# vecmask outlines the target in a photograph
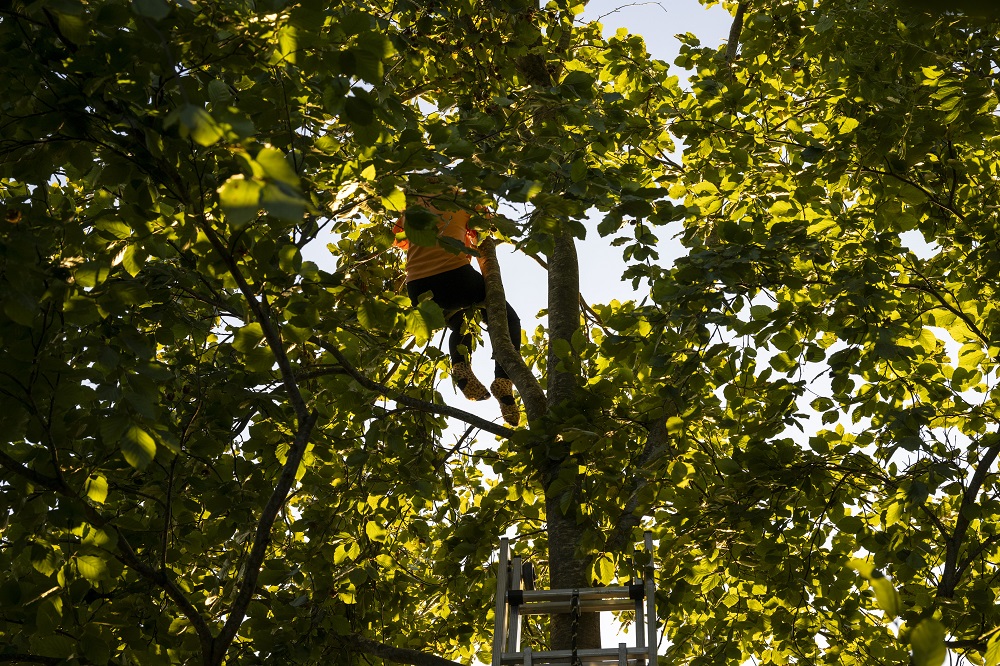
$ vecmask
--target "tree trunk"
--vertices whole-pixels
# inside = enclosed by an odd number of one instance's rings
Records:
[[[548,294],[549,340],[547,398],[549,409],[574,400],[579,373],[572,347],[573,336],[580,328],[579,283],[579,268],[574,239],[566,228],[556,239],[552,255],[549,259]],[[554,488],[552,483],[565,465],[577,465],[573,459],[565,458],[553,462],[542,479],[546,492],[546,511],[551,587],[565,589],[589,587],[592,557],[578,557],[577,548],[582,539],[584,526],[577,521],[579,500],[575,486]],[[550,642],[552,650],[601,647],[599,613],[588,613],[576,620],[568,614],[552,616]],[[560,358],[559,351],[569,344],[570,354]]]

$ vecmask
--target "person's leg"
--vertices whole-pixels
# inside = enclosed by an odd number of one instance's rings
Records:
[[[446,312],[455,311],[448,319],[449,337],[448,346],[452,364],[452,375],[457,386],[469,400],[484,400],[489,398],[489,392],[473,373],[471,365],[472,335],[468,330],[464,309],[481,302],[485,297],[485,285],[481,275],[470,266],[463,267],[413,281],[407,284],[408,294],[412,302],[417,302],[421,294],[431,292],[432,300]]]
[[[471,332],[467,329],[466,310],[459,310],[450,316],[447,321],[447,326],[450,331],[448,341],[449,355],[454,363],[463,362],[470,362],[473,339]]]
[[[521,327],[518,315],[507,301],[506,306],[506,313],[509,335],[515,349],[520,354]],[[495,378],[509,378],[507,373],[497,359],[494,350]],[[481,312],[484,324],[488,327],[489,325],[487,312],[484,307]]]
[[[491,395],[487,389],[475,375],[471,366],[472,334],[467,330],[466,310],[459,310],[448,319],[449,337],[448,343],[450,356],[452,363],[452,375],[459,389],[467,399],[475,401],[488,399]]]
[[[459,310],[482,303],[485,299],[485,283],[481,275],[471,266],[467,265],[459,268],[409,282],[406,287],[412,302],[416,302],[421,294],[430,291],[433,299],[444,311]]]
[[[495,377],[490,386],[490,391],[500,404],[501,413],[505,421],[512,426],[517,426],[520,421],[520,413],[513,394],[513,384],[504,368],[496,358],[496,354],[494,349]],[[506,302],[506,313],[509,335],[515,349],[520,353],[521,328],[519,318],[510,304]],[[484,309],[483,314],[483,321],[489,326],[488,317]]]

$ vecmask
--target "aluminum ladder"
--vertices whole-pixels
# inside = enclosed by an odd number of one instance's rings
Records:
[[[511,556],[508,538],[502,538],[499,553],[492,666],[533,666],[545,664],[559,664],[571,666],[656,666],[657,624],[655,612],[655,586],[653,560],[652,534],[647,531],[644,536],[644,543],[650,562],[644,567],[642,581],[634,578],[630,585],[592,588],[535,590],[531,563]],[[530,647],[521,648],[521,622],[523,616],[594,612],[635,610],[636,646],[621,643],[614,648],[544,651],[533,652]]]

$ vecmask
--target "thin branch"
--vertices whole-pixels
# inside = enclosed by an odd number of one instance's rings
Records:
[[[885,176],[889,176],[896,179],[917,189],[923,193],[932,204],[954,215],[961,221],[965,222],[965,216],[955,208],[939,201],[933,193],[925,187],[891,171],[881,171],[877,169],[869,167],[861,167],[859,170],[864,173],[868,173]]]
[[[271,540],[271,530],[279,512],[285,503],[310,439],[312,431],[319,414],[313,410],[299,425],[294,441],[289,451],[279,479],[261,514],[249,555],[243,565],[244,575],[234,600],[228,612],[228,620],[213,645],[210,663],[221,664],[229,647],[245,617],[247,609],[257,589],[257,580]]]
[[[213,638],[207,622],[175,583],[168,578],[165,571],[158,571],[145,564],[135,552],[120,529],[76,493],[69,487],[57,479],[45,476],[27,467],[0,449],[0,467],[44,488],[79,503],[88,522],[98,528],[113,530],[116,534],[118,551],[115,555],[117,559],[134,570],[141,576],[159,586],[188,619],[198,636],[203,650],[207,653],[211,646]]]
[[[914,273],[924,281],[924,287],[918,284],[908,283],[896,283],[898,287],[913,289],[923,292],[932,296],[939,302],[941,306],[962,320],[988,349],[992,344],[991,340],[963,310],[959,306],[949,303],[940,292],[932,286],[930,280],[926,277],[911,263],[910,266]]]
[[[970,516],[972,508],[975,504],[983,484],[1000,452],[1000,440],[985,451],[965,491],[959,508],[954,531],[951,537],[946,543],[945,564],[938,587],[937,596],[943,598],[952,598],[963,571],[958,566],[958,555],[971,521]]]
[[[404,395],[399,391],[374,381],[367,377],[357,370],[336,346],[314,337],[313,342],[332,355],[349,375],[362,386],[367,389],[388,397],[398,404],[423,412],[453,417],[463,421],[480,429],[502,437],[508,438],[516,434],[515,430],[497,424],[465,411],[446,405],[440,405]]]
[[[438,656],[411,649],[394,647],[374,640],[358,636],[352,636],[346,645],[348,649],[377,657],[390,662],[415,666],[463,666],[458,663]]]
[[[970,552],[958,566],[956,570],[956,577],[961,578],[965,571],[974,561],[978,557],[988,548],[1000,541],[1000,534],[995,534],[983,541]]]
[[[71,495],[69,488],[59,481],[58,479],[46,476],[24,465],[0,449],[0,466],[9,471],[29,481],[34,484],[63,495]]]
[[[631,480],[629,491],[629,498],[606,541],[605,550],[609,552],[621,552],[631,536],[633,529],[639,525],[641,519],[633,514],[638,507],[638,500],[640,492],[649,482],[648,478],[642,473],[643,469],[663,455],[667,449],[668,433],[665,419],[658,419],[649,430],[645,447],[632,467]]]

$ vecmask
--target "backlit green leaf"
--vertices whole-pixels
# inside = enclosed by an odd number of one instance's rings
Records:
[[[242,175],[232,176],[219,190],[220,203],[228,221],[236,228],[241,228],[251,221],[256,218],[261,206],[262,185],[257,181],[245,179]]]
[[[941,666],[944,662],[947,655],[947,650],[944,643],[946,631],[939,621],[929,618],[921,621],[913,628],[910,634],[910,641],[914,666]]]
[[[106,500],[108,492],[108,486],[107,479],[103,476],[98,474],[88,477],[85,486],[85,491],[89,499],[98,504],[103,504]]]
[[[140,470],[145,469],[154,458],[156,451],[156,443],[150,434],[138,426],[131,426],[126,431],[121,440],[121,449],[126,462],[133,467]]]

